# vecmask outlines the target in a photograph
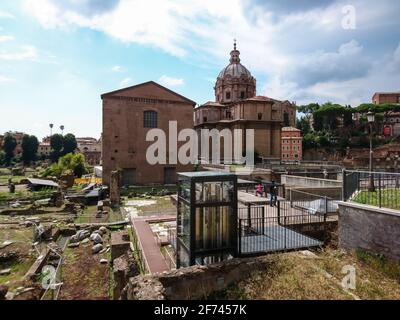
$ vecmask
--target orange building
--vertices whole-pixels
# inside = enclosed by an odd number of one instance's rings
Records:
[[[395,104],[398,103],[400,104],[400,91],[398,92],[377,92],[373,95],[372,99],[372,103],[376,104],[393,103]]]
[[[292,127],[283,127],[281,133],[281,161],[302,161],[302,139],[301,132],[299,129]]]

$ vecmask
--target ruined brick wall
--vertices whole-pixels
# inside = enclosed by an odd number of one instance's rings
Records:
[[[339,205],[339,246],[348,249],[355,249],[360,248],[383,255],[391,259],[400,260],[400,211],[398,211],[353,203],[341,202]]]
[[[272,265],[271,257],[265,256],[264,257],[243,259],[234,259],[221,263],[204,266],[194,266],[171,271],[167,273],[139,276],[130,279],[122,295],[122,299],[133,300],[177,300],[202,299],[214,292],[225,289],[230,285],[248,277],[250,274],[260,270],[264,270]]]

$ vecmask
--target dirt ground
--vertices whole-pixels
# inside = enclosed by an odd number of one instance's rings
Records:
[[[105,259],[109,260],[109,255],[108,253],[92,255],[91,250],[91,244],[86,245],[82,245],[78,248],[66,248],[65,253],[65,263],[62,270],[62,282],[64,283],[60,290],[59,300],[109,300],[109,264],[100,264],[100,259]]]

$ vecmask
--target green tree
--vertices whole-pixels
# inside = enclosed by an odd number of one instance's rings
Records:
[[[87,173],[85,158],[83,154],[79,153],[74,154],[70,153],[59,158],[58,162],[53,164],[51,167],[47,168],[43,174],[43,176],[59,176],[68,171],[72,171],[76,177],[82,177],[82,175]]]
[[[5,153],[5,161],[6,165],[10,165],[12,158],[13,160],[14,155],[14,151],[17,145],[17,142],[15,138],[10,134],[6,134],[4,140],[3,144],[3,148]]]
[[[307,134],[311,131],[311,127],[309,121],[305,118],[307,117],[302,117],[299,119],[297,119],[296,124],[297,129],[301,130],[301,132],[303,136]]]
[[[55,134],[51,136],[50,141],[50,145],[52,149],[51,157],[53,161],[53,162],[57,162],[61,155],[61,153],[63,146],[63,136],[60,134]]]
[[[305,150],[309,149],[313,149],[317,148],[316,136],[312,133],[311,132],[306,134],[303,137],[303,149]]]
[[[21,146],[23,151],[22,152],[22,159],[24,163],[24,164],[28,165],[33,161],[36,159],[37,149],[38,151],[39,142],[35,135],[29,135],[25,134],[22,139],[22,143]]]
[[[78,153],[74,155],[71,162],[71,166],[75,176],[79,178],[80,178],[87,172],[85,164],[85,158],[83,154],[79,153]]]
[[[76,139],[74,135],[69,133],[70,134],[66,134],[63,138],[63,154],[74,153],[77,148],[77,143]]]
[[[304,113],[307,118],[310,118],[311,115],[320,108],[320,105],[317,103],[309,103],[311,104],[299,106],[298,109],[299,112]]]
[[[5,157],[6,159],[5,155],[5,152],[1,150],[0,151],[0,166],[5,165]]]

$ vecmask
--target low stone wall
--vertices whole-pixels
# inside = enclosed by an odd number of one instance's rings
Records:
[[[287,187],[291,186],[300,187],[342,187],[342,181],[337,180],[325,179],[307,177],[290,175],[281,175],[281,183],[285,185]]]
[[[348,249],[354,249],[359,248],[379,254],[382,254],[388,258],[400,261],[400,211],[388,209],[381,209],[377,207],[347,202],[339,202],[339,246]]]
[[[234,259],[221,263],[203,266],[193,266],[159,274],[145,275],[138,276],[130,279],[122,294],[121,299],[126,300],[179,300],[202,299],[214,292],[225,289],[230,285],[247,277],[252,273],[260,270],[264,270],[272,265],[271,259],[268,255],[263,257],[243,259]]]

